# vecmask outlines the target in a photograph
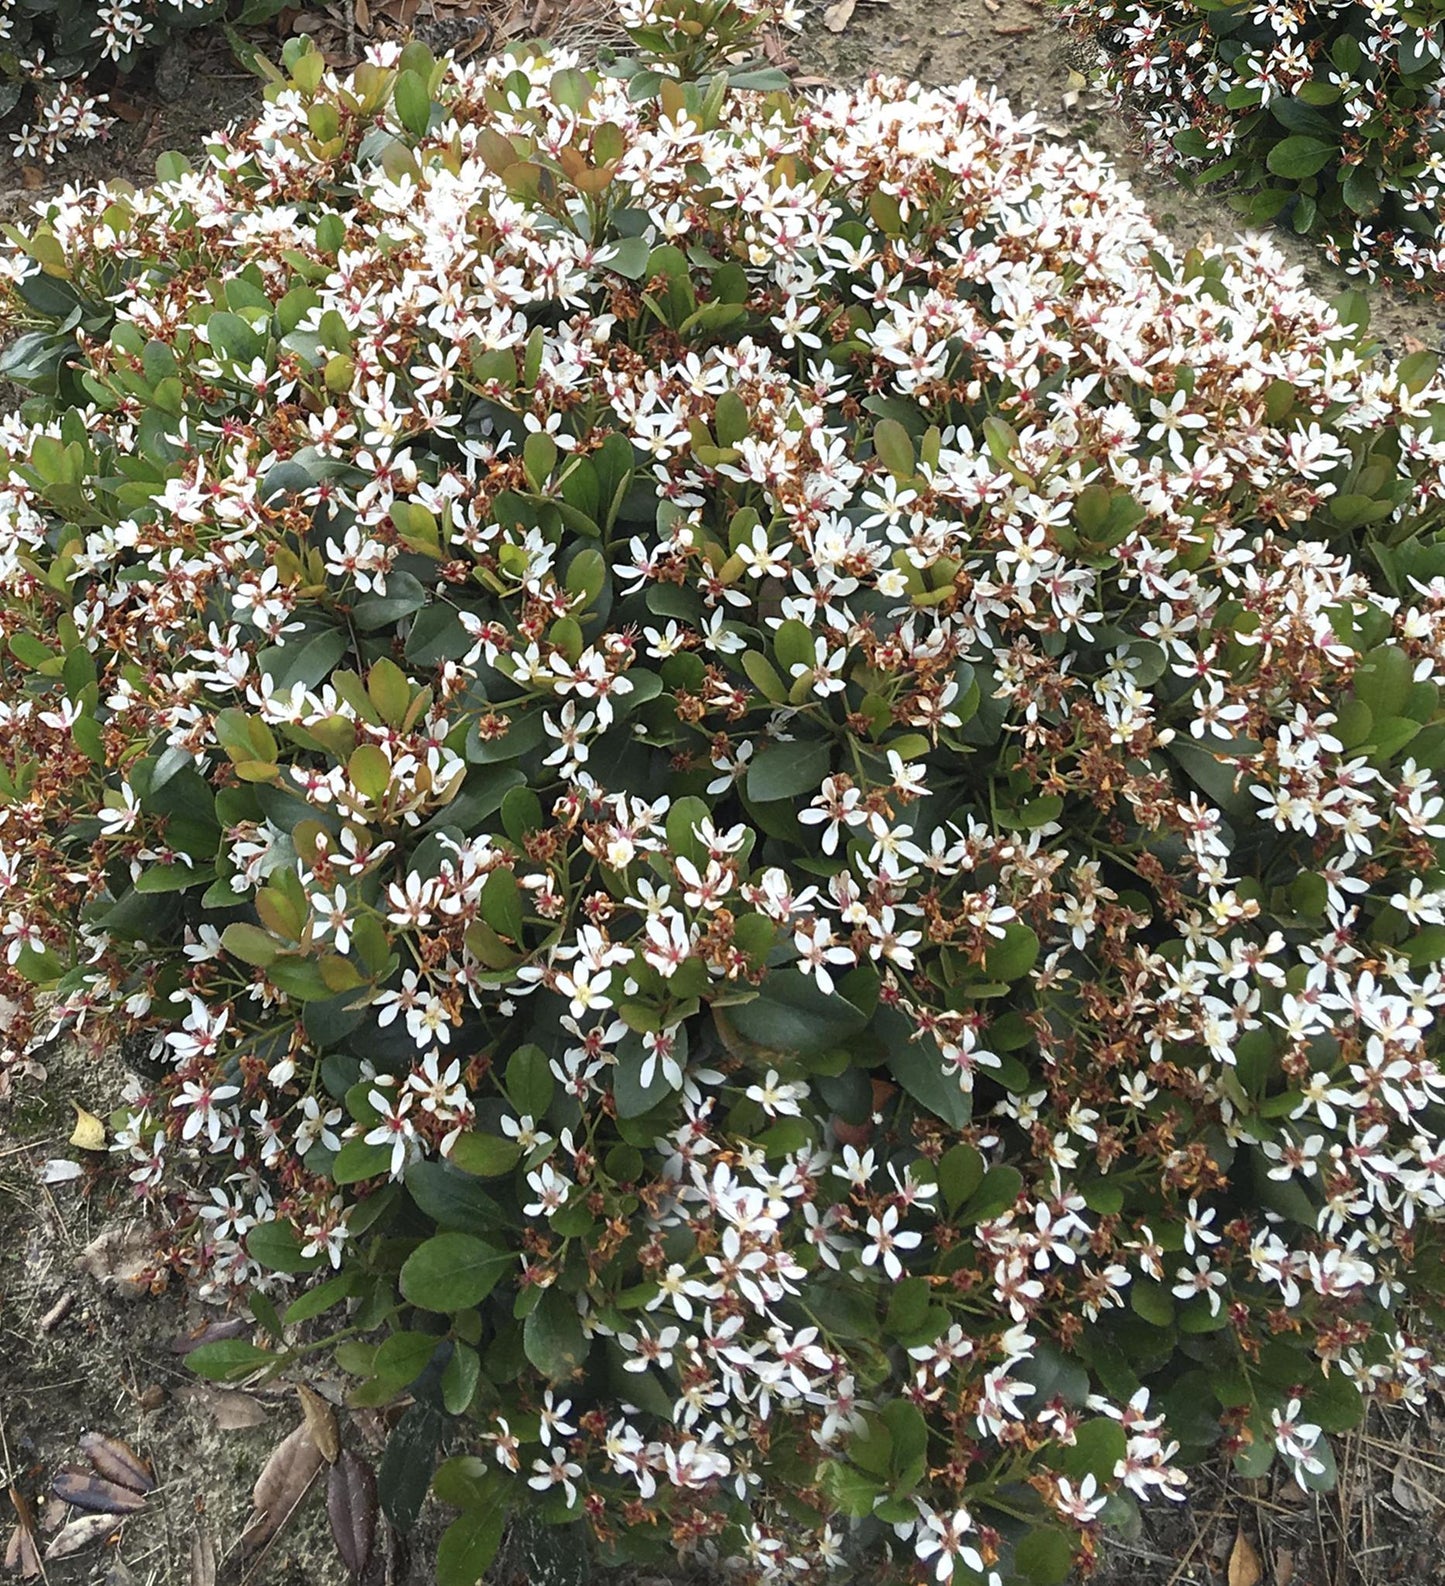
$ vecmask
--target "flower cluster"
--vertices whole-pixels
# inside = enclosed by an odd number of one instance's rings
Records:
[[[0,0],[0,117],[12,122],[7,137],[11,157],[52,163],[57,154],[104,136],[111,123],[104,110],[109,95],[92,91],[91,77],[128,73],[177,32],[207,25],[232,15],[245,22],[259,22],[283,9],[281,0],[130,0]]]
[[[1193,181],[1233,178],[1244,190],[1233,203],[1254,223],[1278,220],[1322,237],[1330,261],[1371,281],[1383,271],[1414,289],[1438,292],[1445,267],[1445,108],[1441,26],[1445,10],[1435,2],[1419,6],[1381,0],[1063,0],[1063,14],[1077,30],[1097,43],[1106,80],[1141,129],[1147,150],[1174,165],[1181,154]]]
[[[1445,389],[1424,354],[1390,367],[1371,358],[1353,299],[1325,307],[1264,241],[1178,254],[1097,157],[1050,145],[988,91],[895,83],[791,98],[767,71],[695,76],[700,38],[735,44],[762,13],[731,0],[655,0],[633,21],[642,55],[595,74],[565,53],[524,50],[466,70],[386,47],[343,82],[297,46],[260,119],[146,192],[63,194],[7,264],[6,305],[38,395],[1,429],[0,991],[19,1005],[8,1039],[123,1040],[141,1068],[115,1146],[211,1294],[251,1284],[265,1336],[196,1352],[215,1376],[284,1369],[331,1311],[360,1404],[408,1396],[398,1467],[449,1441],[433,1490],[456,1508],[437,1579],[475,1581],[511,1507],[586,1529],[603,1558],[727,1557],[754,1579],[807,1579],[888,1557],[918,1580],[1058,1580],[1140,1502],[1183,1497],[1188,1463],[1220,1443],[1248,1475],[1279,1459],[1319,1487],[1367,1392],[1417,1399],[1439,1373],[1410,1318],[1441,1286],[1445,1081],[1436,1021],[1444,956]]]

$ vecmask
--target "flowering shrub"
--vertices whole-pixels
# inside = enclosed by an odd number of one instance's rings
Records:
[[[1331,261],[1373,281],[1382,269],[1415,287],[1438,292],[1445,265],[1445,122],[1440,1],[1368,0],[1064,0],[1064,16],[1098,43],[1107,82],[1128,102],[1134,95],[1147,149],[1206,182],[1230,176],[1244,189],[1233,202],[1251,222],[1287,221],[1297,232],[1318,232]]]
[[[13,157],[52,162],[56,154],[103,135],[110,122],[103,111],[108,95],[92,91],[89,76],[97,71],[127,74],[175,34],[215,23],[265,21],[289,3],[304,4],[301,0],[119,0],[0,0],[0,118],[10,118],[9,145]]]
[[[1445,390],[1424,354],[1385,368],[1368,357],[1358,299],[1321,305],[1264,241],[1178,255],[1096,156],[1047,144],[990,93],[892,82],[793,99],[767,75],[709,73],[757,20],[732,0],[647,0],[628,17],[641,58],[593,74],[565,53],[520,52],[465,70],[385,47],[345,83],[295,47],[259,121],[150,190],[56,199],[10,260],[9,314],[31,323],[8,357],[38,393],[3,429],[1,931],[14,1047],[61,1027],[133,1050],[141,1070],[115,1145],[211,1295],[251,1284],[258,1337],[206,1345],[193,1359],[219,1378],[280,1369],[323,1346],[360,1380],[353,1403],[405,1405],[381,1471],[384,1502],[406,1525],[440,1449],[434,1493],[455,1508],[437,1579],[475,1582],[513,1509],[583,1528],[603,1558],[656,1561],[676,1550],[736,1561],[747,1578],[802,1578],[889,1557],[914,1579],[1057,1582],[1141,1501],[1182,1497],[1188,1463],[1220,1444],[1246,1475],[1280,1460],[1308,1486],[1333,1480],[1328,1433],[1353,1424],[1369,1391],[1415,1400],[1439,1374],[1411,1319],[1440,1295],[1445,1085],[1432,1009],[1441,999]]]

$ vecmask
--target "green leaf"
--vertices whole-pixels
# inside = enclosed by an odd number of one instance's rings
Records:
[[[333,1277],[302,1294],[287,1307],[283,1320],[285,1326],[292,1326],[319,1316],[357,1291],[357,1276],[351,1272]]]
[[[493,1288],[516,1259],[513,1254],[464,1232],[442,1232],[425,1241],[406,1259],[400,1274],[400,1291],[411,1304],[428,1311],[450,1313],[477,1305]]]
[[[520,1159],[521,1149],[516,1140],[472,1131],[460,1135],[455,1142],[450,1153],[451,1164],[465,1173],[478,1178],[497,1178],[509,1173]]]
[[[742,669],[754,686],[770,703],[783,704],[787,701],[788,689],[771,663],[758,651],[746,650],[741,657]]]
[[[1274,174],[1292,180],[1299,180],[1315,174],[1340,155],[1337,144],[1303,134],[1295,134],[1285,138],[1271,148],[1266,158],[1267,169]]]
[[[406,1533],[414,1528],[433,1473],[444,1423],[443,1415],[429,1403],[418,1402],[411,1405],[398,1422],[390,1437],[377,1474],[377,1491],[383,1511],[400,1532]]]
[[[544,1117],[551,1102],[555,1084],[548,1059],[543,1049],[533,1043],[517,1048],[507,1063],[505,1079],[507,1095],[519,1113],[539,1120]]]
[[[1167,1327],[1173,1323],[1175,1312],[1173,1299],[1168,1289],[1162,1283],[1137,1277],[1130,1286],[1130,1302],[1135,1313],[1155,1327]]]
[[[902,424],[890,418],[883,418],[875,425],[872,436],[874,451],[889,473],[899,480],[911,479],[915,471],[916,462],[912,438]]]
[[[1057,1586],[1068,1578],[1073,1564],[1073,1545],[1067,1534],[1055,1528],[1041,1526],[1030,1531],[1015,1547],[1014,1564],[1018,1573],[1035,1586]]]
[[[354,1183],[389,1173],[392,1153],[388,1145],[367,1144],[363,1136],[358,1135],[344,1141],[332,1165],[330,1173],[335,1182],[342,1185]]]
[[[801,794],[816,792],[829,771],[831,763],[831,747],[825,739],[799,743],[773,743],[750,761],[746,781],[748,796],[760,802],[793,798]]]
[[[950,1214],[954,1212],[976,1192],[984,1179],[986,1167],[985,1160],[976,1148],[966,1143],[961,1143],[948,1150],[937,1163],[937,1178]]]
[[[736,445],[747,436],[751,427],[751,419],[746,406],[742,399],[734,391],[726,391],[718,397],[714,414],[714,429],[719,447],[728,448]]]
[[[774,970],[766,976],[755,999],[729,1008],[732,1025],[746,1039],[766,1049],[799,1056],[815,1055],[837,1046],[859,1033],[868,1022],[864,1014],[843,996],[821,992],[815,980],[791,968]]]
[[[608,244],[604,267],[629,280],[639,280],[645,275],[651,251],[651,244],[648,238],[639,236],[619,239]]]
[[[241,922],[228,925],[222,934],[222,945],[229,954],[250,965],[265,967],[275,959],[279,951],[279,945],[271,935],[259,927]]]
[[[480,1378],[480,1359],[476,1350],[466,1343],[456,1341],[452,1356],[443,1371],[441,1387],[443,1402],[448,1412],[454,1415],[463,1415],[472,1403]]]
[[[198,1346],[185,1356],[187,1366],[198,1375],[213,1381],[231,1381],[240,1379],[268,1366],[274,1366],[278,1360],[277,1354],[242,1339],[226,1339]]]
[[[412,1164],[406,1170],[404,1182],[417,1207],[441,1228],[470,1233],[490,1233],[508,1225],[508,1217],[496,1200],[479,1186],[475,1178],[460,1170],[450,1161],[422,1159]]]
[[[999,1164],[988,1168],[978,1189],[962,1209],[963,1220],[975,1223],[990,1220],[1013,1207],[1022,1188],[1022,1177],[1018,1170],[1006,1164]]]
[[[293,1224],[283,1219],[274,1219],[256,1224],[246,1233],[245,1242],[247,1253],[264,1267],[273,1272],[300,1273],[313,1271],[320,1265],[323,1258],[319,1255],[309,1257],[301,1255],[301,1239]]]
[[[394,102],[398,117],[404,127],[416,137],[424,136],[429,125],[432,103],[426,81],[418,73],[411,71],[402,71],[397,78],[394,89]]]
[[[437,1551],[435,1574],[436,1586],[479,1586],[497,1555],[506,1526],[507,1514],[505,1502],[500,1497],[484,1507],[469,1509],[451,1524],[443,1535]]]
[[[502,937],[519,947],[524,933],[524,917],[520,890],[514,874],[509,868],[502,866],[491,871],[481,889],[480,904],[483,919]]]
[[[400,1331],[389,1336],[378,1349],[372,1362],[370,1374],[378,1384],[388,1392],[397,1391],[410,1385],[425,1370],[441,1340],[434,1335],[410,1331]]]
[[[552,1381],[564,1381],[581,1366],[587,1356],[589,1344],[571,1296],[555,1288],[548,1288],[524,1321],[523,1342],[526,1357],[537,1370]]]
[[[937,1043],[926,1037],[919,1042],[907,1041],[893,1044],[889,1064],[893,1076],[906,1092],[926,1110],[955,1129],[964,1127],[971,1118],[972,1096],[961,1088],[957,1077],[945,1073]]]
[[[986,951],[983,968],[988,980],[1007,983],[1022,979],[1033,968],[1040,951],[1039,939],[1031,927],[1018,920],[1012,920],[1005,925],[1003,939],[990,942]]]
[[[1120,1423],[1108,1417],[1099,1417],[1082,1423],[1076,1430],[1074,1444],[1059,1451],[1059,1469],[1066,1475],[1076,1480],[1092,1473],[1102,1485],[1112,1480],[1116,1464],[1124,1459],[1126,1451],[1126,1435]]]

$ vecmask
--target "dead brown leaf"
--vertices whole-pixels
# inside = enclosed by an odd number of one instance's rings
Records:
[[[1258,1554],[1242,1529],[1239,1528],[1229,1555],[1227,1578],[1228,1586],[1257,1586],[1263,1576],[1263,1566]]]
[[[138,1512],[145,1506],[145,1495],[128,1487],[94,1475],[73,1471],[61,1471],[53,1478],[52,1489],[56,1497],[78,1508],[106,1515],[120,1515]]]
[[[243,1557],[251,1558],[265,1548],[289,1520],[316,1480],[325,1461],[312,1438],[308,1425],[304,1420],[272,1453],[253,1490],[254,1510],[242,1534],[240,1545]]]
[[[332,1465],[336,1463],[340,1450],[339,1432],[334,1411],[315,1391],[305,1384],[298,1384],[296,1390],[312,1440],[327,1463]]]
[[[34,1532],[25,1524],[17,1524],[9,1538],[4,1556],[4,1566],[9,1571],[18,1571],[23,1579],[30,1580],[42,1578],[43,1568]]]
[[[327,1510],[333,1537],[343,1563],[358,1578],[366,1571],[374,1548],[378,1508],[376,1476],[370,1464],[348,1449],[344,1451],[329,1472],[327,1486]]]
[[[48,1561],[67,1557],[107,1541],[123,1522],[122,1518],[111,1514],[91,1514],[76,1518],[64,1526],[46,1547],[44,1557]]]
[[[208,1528],[203,1524],[199,1524],[192,1537],[190,1554],[191,1570],[190,1586],[217,1586],[217,1557],[214,1541]]]
[[[137,1298],[151,1292],[154,1267],[152,1238],[143,1224],[109,1227],[87,1245],[76,1259],[76,1268],[94,1277],[100,1285],[121,1298]]]
[[[81,1450],[99,1474],[109,1480],[143,1495],[152,1491],[155,1486],[154,1478],[148,1465],[122,1440],[94,1432],[85,1432],[78,1441]]]
[[[1295,1556],[1293,1550],[1281,1549],[1275,1553],[1274,1570],[1274,1586],[1291,1586],[1295,1573]]]
[[[177,1394],[185,1401],[196,1405],[210,1414],[219,1431],[246,1430],[262,1424],[268,1419],[265,1406],[251,1395],[237,1390],[217,1388],[199,1384],[187,1384],[177,1390]]]
[[[837,0],[824,10],[822,18],[825,27],[831,32],[840,33],[846,29],[856,9],[858,0]]]
[[[236,1338],[248,1333],[254,1325],[251,1321],[238,1318],[232,1318],[224,1321],[205,1324],[185,1336],[175,1339],[170,1346],[175,1353],[185,1355],[203,1344]]]
[[[1407,1514],[1418,1515],[1432,1512],[1437,1506],[1437,1499],[1419,1480],[1418,1472],[1422,1469],[1417,1460],[1411,1457],[1411,1439],[1407,1434],[1402,1445],[1403,1451],[1393,1470],[1391,1480],[1391,1492],[1395,1501]]]

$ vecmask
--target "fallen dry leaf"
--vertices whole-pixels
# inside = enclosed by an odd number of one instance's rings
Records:
[[[253,1490],[254,1511],[244,1529],[240,1544],[243,1557],[249,1557],[264,1549],[287,1522],[309,1492],[325,1462],[311,1435],[309,1426],[304,1420],[272,1453]]]
[[[1410,1457],[1412,1439],[1407,1435],[1402,1444],[1404,1451],[1393,1469],[1391,1481],[1391,1492],[1396,1503],[1408,1514],[1417,1515],[1428,1513],[1436,1509],[1437,1501],[1431,1493],[1418,1479],[1416,1461]]]
[[[1241,1528],[1237,1533],[1229,1555],[1227,1579],[1228,1586],[1257,1586],[1263,1576],[1263,1566],[1258,1554]]]
[[[340,1437],[335,1414],[331,1406],[306,1384],[298,1384],[296,1390],[312,1440],[328,1464],[335,1464],[340,1452]]]
[[[327,1486],[327,1511],[333,1537],[343,1563],[358,1578],[366,1571],[374,1548],[378,1508],[376,1475],[370,1464],[348,1449],[344,1451],[329,1472]]]
[[[128,1487],[98,1476],[74,1471],[61,1471],[52,1480],[52,1490],[56,1497],[78,1508],[107,1515],[134,1514],[144,1507],[145,1495]]]
[[[156,1484],[149,1466],[123,1440],[88,1430],[78,1441],[82,1452],[101,1476],[143,1495],[152,1491]]]
[[[9,1571],[18,1571],[23,1579],[30,1580],[40,1578],[43,1572],[41,1560],[34,1533],[27,1526],[20,1524],[15,1527],[9,1538],[4,1556],[4,1566]]]
[[[109,1227],[88,1244],[76,1259],[76,1268],[90,1274],[104,1287],[120,1298],[137,1298],[150,1292],[153,1263],[152,1239],[143,1224],[134,1224]]]
[[[217,1558],[214,1540],[205,1524],[200,1524],[193,1535],[190,1554],[191,1571],[190,1586],[216,1586],[217,1576]]]
[[[252,1395],[236,1390],[216,1388],[197,1384],[187,1384],[177,1390],[177,1395],[184,1401],[195,1405],[209,1413],[219,1431],[245,1430],[263,1424],[268,1418],[265,1406]]]
[[[224,1321],[205,1324],[189,1334],[174,1340],[170,1346],[177,1355],[186,1355],[203,1344],[236,1338],[250,1332],[254,1324],[250,1319],[232,1318]]]
[[[122,1518],[109,1514],[92,1514],[79,1517],[65,1525],[45,1548],[44,1559],[49,1560],[64,1558],[107,1541],[123,1522]]]
[[[1295,1480],[1291,1478],[1281,1483],[1276,1493],[1276,1497],[1280,1502],[1293,1506],[1304,1506],[1311,1502],[1310,1494]]]
[[[855,11],[858,0],[835,0],[835,2],[824,10],[822,18],[825,27],[831,32],[840,33],[845,30]]]
[[[73,1100],[71,1104],[76,1116],[75,1126],[68,1143],[80,1149],[91,1151],[102,1151],[106,1149],[106,1130],[102,1120]]]
[[[1293,1550],[1281,1549],[1276,1552],[1274,1564],[1275,1570],[1273,1586],[1291,1586],[1295,1572],[1295,1556]]]

